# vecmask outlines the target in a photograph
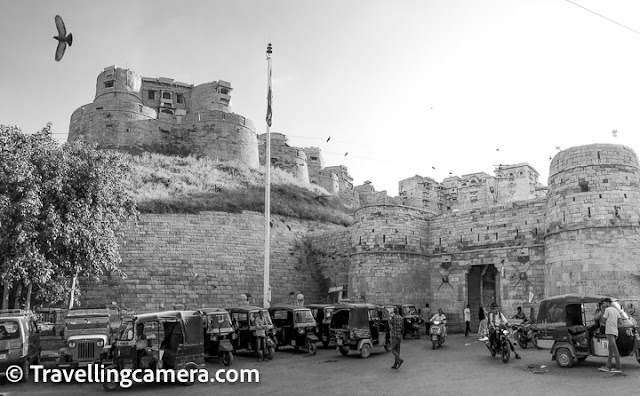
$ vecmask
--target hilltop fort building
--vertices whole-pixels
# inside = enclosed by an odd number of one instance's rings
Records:
[[[640,167],[634,150],[621,145],[595,144],[561,150],[551,161],[547,188],[538,182],[538,172],[528,163],[498,166],[493,176],[483,172],[449,177],[440,182],[425,176],[415,176],[399,181],[399,197],[376,191],[370,181],[356,187],[344,166],[325,167],[319,147],[290,148],[285,135],[274,132],[272,164],[344,198],[356,209],[352,227],[347,227],[275,216],[272,228],[271,279],[273,301],[288,301],[291,291],[303,290],[307,301],[343,298],[381,303],[408,302],[444,309],[452,326],[463,325],[462,312],[468,302],[474,312],[496,300],[507,314],[522,306],[533,314],[544,297],[572,292],[606,294],[620,298],[632,314],[637,306],[640,294]],[[215,212],[196,215],[142,215],[138,226],[129,230],[121,252],[126,279],[106,277],[99,286],[85,289],[84,301],[113,301],[140,310],[153,310],[180,303],[183,307],[234,304],[239,293],[262,296],[263,216],[259,213],[228,214]],[[252,121],[231,112],[230,83],[220,81],[193,86],[164,78],[143,78],[129,70],[107,67],[98,77],[95,101],[72,113],[69,140],[82,136],[102,147],[136,152],[149,151],[171,154],[205,156],[259,166],[263,136],[257,137]]]

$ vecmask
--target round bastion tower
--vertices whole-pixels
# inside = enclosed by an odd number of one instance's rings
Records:
[[[259,167],[258,143],[253,121],[232,112],[230,94],[232,90],[230,83],[221,80],[195,86],[162,77],[157,78],[141,77],[131,70],[109,66],[102,71],[97,78],[95,101],[78,109],[71,116],[68,142],[82,137],[85,141],[97,143],[100,148],[127,151],[135,154],[147,151],[170,155],[184,155],[204,156],[222,161],[237,161],[252,167]]]
[[[569,148],[557,154],[551,162],[548,182],[545,245],[545,295],[550,296],[574,292],[611,295],[624,300],[637,300],[640,295],[640,171],[638,157],[632,149],[621,145],[605,144],[593,144]]]
[[[427,246],[430,212],[406,206],[392,205],[373,205],[362,207],[355,212],[355,222],[351,228],[352,252],[349,270],[349,295],[356,300],[379,303],[412,303],[423,301],[428,291],[429,279],[429,272],[427,256]]]

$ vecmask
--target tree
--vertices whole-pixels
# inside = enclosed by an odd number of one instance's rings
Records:
[[[4,283],[3,308],[8,308],[8,289],[19,284],[25,285],[29,296],[34,292],[34,297],[51,303],[64,300],[71,287],[70,280],[77,276],[96,278],[105,273],[116,273],[124,276],[118,267],[121,260],[118,249],[121,229],[125,222],[135,219],[137,214],[135,203],[127,188],[130,172],[128,164],[120,154],[109,151],[101,151],[90,145],[77,141],[59,146],[51,136],[50,123],[40,131],[32,135],[25,134],[17,127],[0,125],[0,274]]]

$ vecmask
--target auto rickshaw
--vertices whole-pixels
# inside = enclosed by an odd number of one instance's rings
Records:
[[[359,352],[362,358],[366,358],[370,356],[371,352],[374,347],[384,347],[386,351],[391,350],[389,328],[389,313],[384,307],[371,304],[361,303],[355,304],[336,305],[330,326],[332,337],[336,339],[337,348],[342,355],[347,355],[351,349]]]
[[[239,307],[234,307],[225,309],[230,313],[233,326],[238,336],[232,343],[235,352],[242,350],[247,350],[257,352],[256,327],[254,321],[259,312],[263,312],[263,316],[266,320],[268,324],[265,341],[264,352],[264,358],[271,360],[275,355],[275,349],[276,345],[275,338],[275,329],[268,310],[264,308],[255,306],[243,306]]]
[[[608,342],[606,336],[599,331],[599,326],[594,324],[594,315],[599,303],[608,296],[576,294],[566,294],[545,299],[540,304],[536,327],[538,332],[538,346],[545,348],[551,347],[552,358],[560,367],[571,367],[577,362],[584,361],[588,356],[608,357]],[[618,337],[616,343],[621,357],[629,356],[635,353],[636,359],[640,364],[640,335],[636,321],[623,310],[617,299],[611,298],[613,307],[617,308],[621,314],[621,319],[618,325]]]
[[[403,338],[410,334],[415,338],[420,339],[420,323],[421,319],[417,311],[415,304],[393,304],[394,307],[398,308],[399,313],[403,318]]]
[[[309,308],[303,306],[287,305],[275,305],[268,309],[276,330],[276,342],[278,347],[292,345],[296,350],[305,345],[308,349],[309,354],[313,355],[317,352],[316,343],[320,341],[316,334],[316,321]]]
[[[231,319],[229,314],[226,310],[218,308],[202,308],[199,311],[203,319],[203,327],[204,341],[205,357],[219,357],[225,366],[230,366],[233,361],[233,350],[232,341],[238,337],[231,323]]]
[[[116,341],[112,349],[113,365],[107,368],[120,370],[131,369],[149,369],[196,370],[205,368],[204,353],[204,345],[202,333],[202,317],[198,311],[167,311],[163,312],[140,314],[124,320],[116,336]],[[121,388],[120,382],[103,382],[104,389],[110,391]],[[192,385],[194,382],[181,382],[185,385]]]
[[[316,321],[316,333],[321,340],[324,347],[327,348],[331,341],[330,331],[329,331],[331,320],[332,315],[336,305],[330,304],[308,304],[304,306],[310,309]]]

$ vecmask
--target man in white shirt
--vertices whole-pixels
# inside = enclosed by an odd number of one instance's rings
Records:
[[[499,310],[498,305],[494,302],[491,306],[491,311],[489,315],[489,319],[488,323],[489,329],[489,338],[491,343],[496,350],[497,348],[498,341],[497,336],[497,331],[499,331],[503,328],[507,328],[508,322],[505,316]],[[510,340],[507,339],[510,348],[514,353],[516,359],[520,359],[520,357],[515,350]]]
[[[468,303],[464,311],[465,329],[465,336],[466,338],[471,331],[470,326],[471,311],[470,313],[470,306]]]
[[[437,314],[433,315],[433,316],[430,320],[431,324],[432,323],[438,320],[443,327],[443,337],[446,337],[447,333],[447,329],[446,325],[447,319],[443,312],[441,308],[439,308]]]
[[[609,298],[604,298],[603,301],[604,312],[601,317],[606,320],[605,331],[608,343],[608,358],[606,366],[599,368],[600,371],[609,372],[616,372],[614,373],[622,372],[621,368],[620,357],[616,342],[618,335],[618,320],[620,319],[621,315],[617,308],[612,305],[612,300]],[[612,359],[615,355],[616,368],[611,368]]]

